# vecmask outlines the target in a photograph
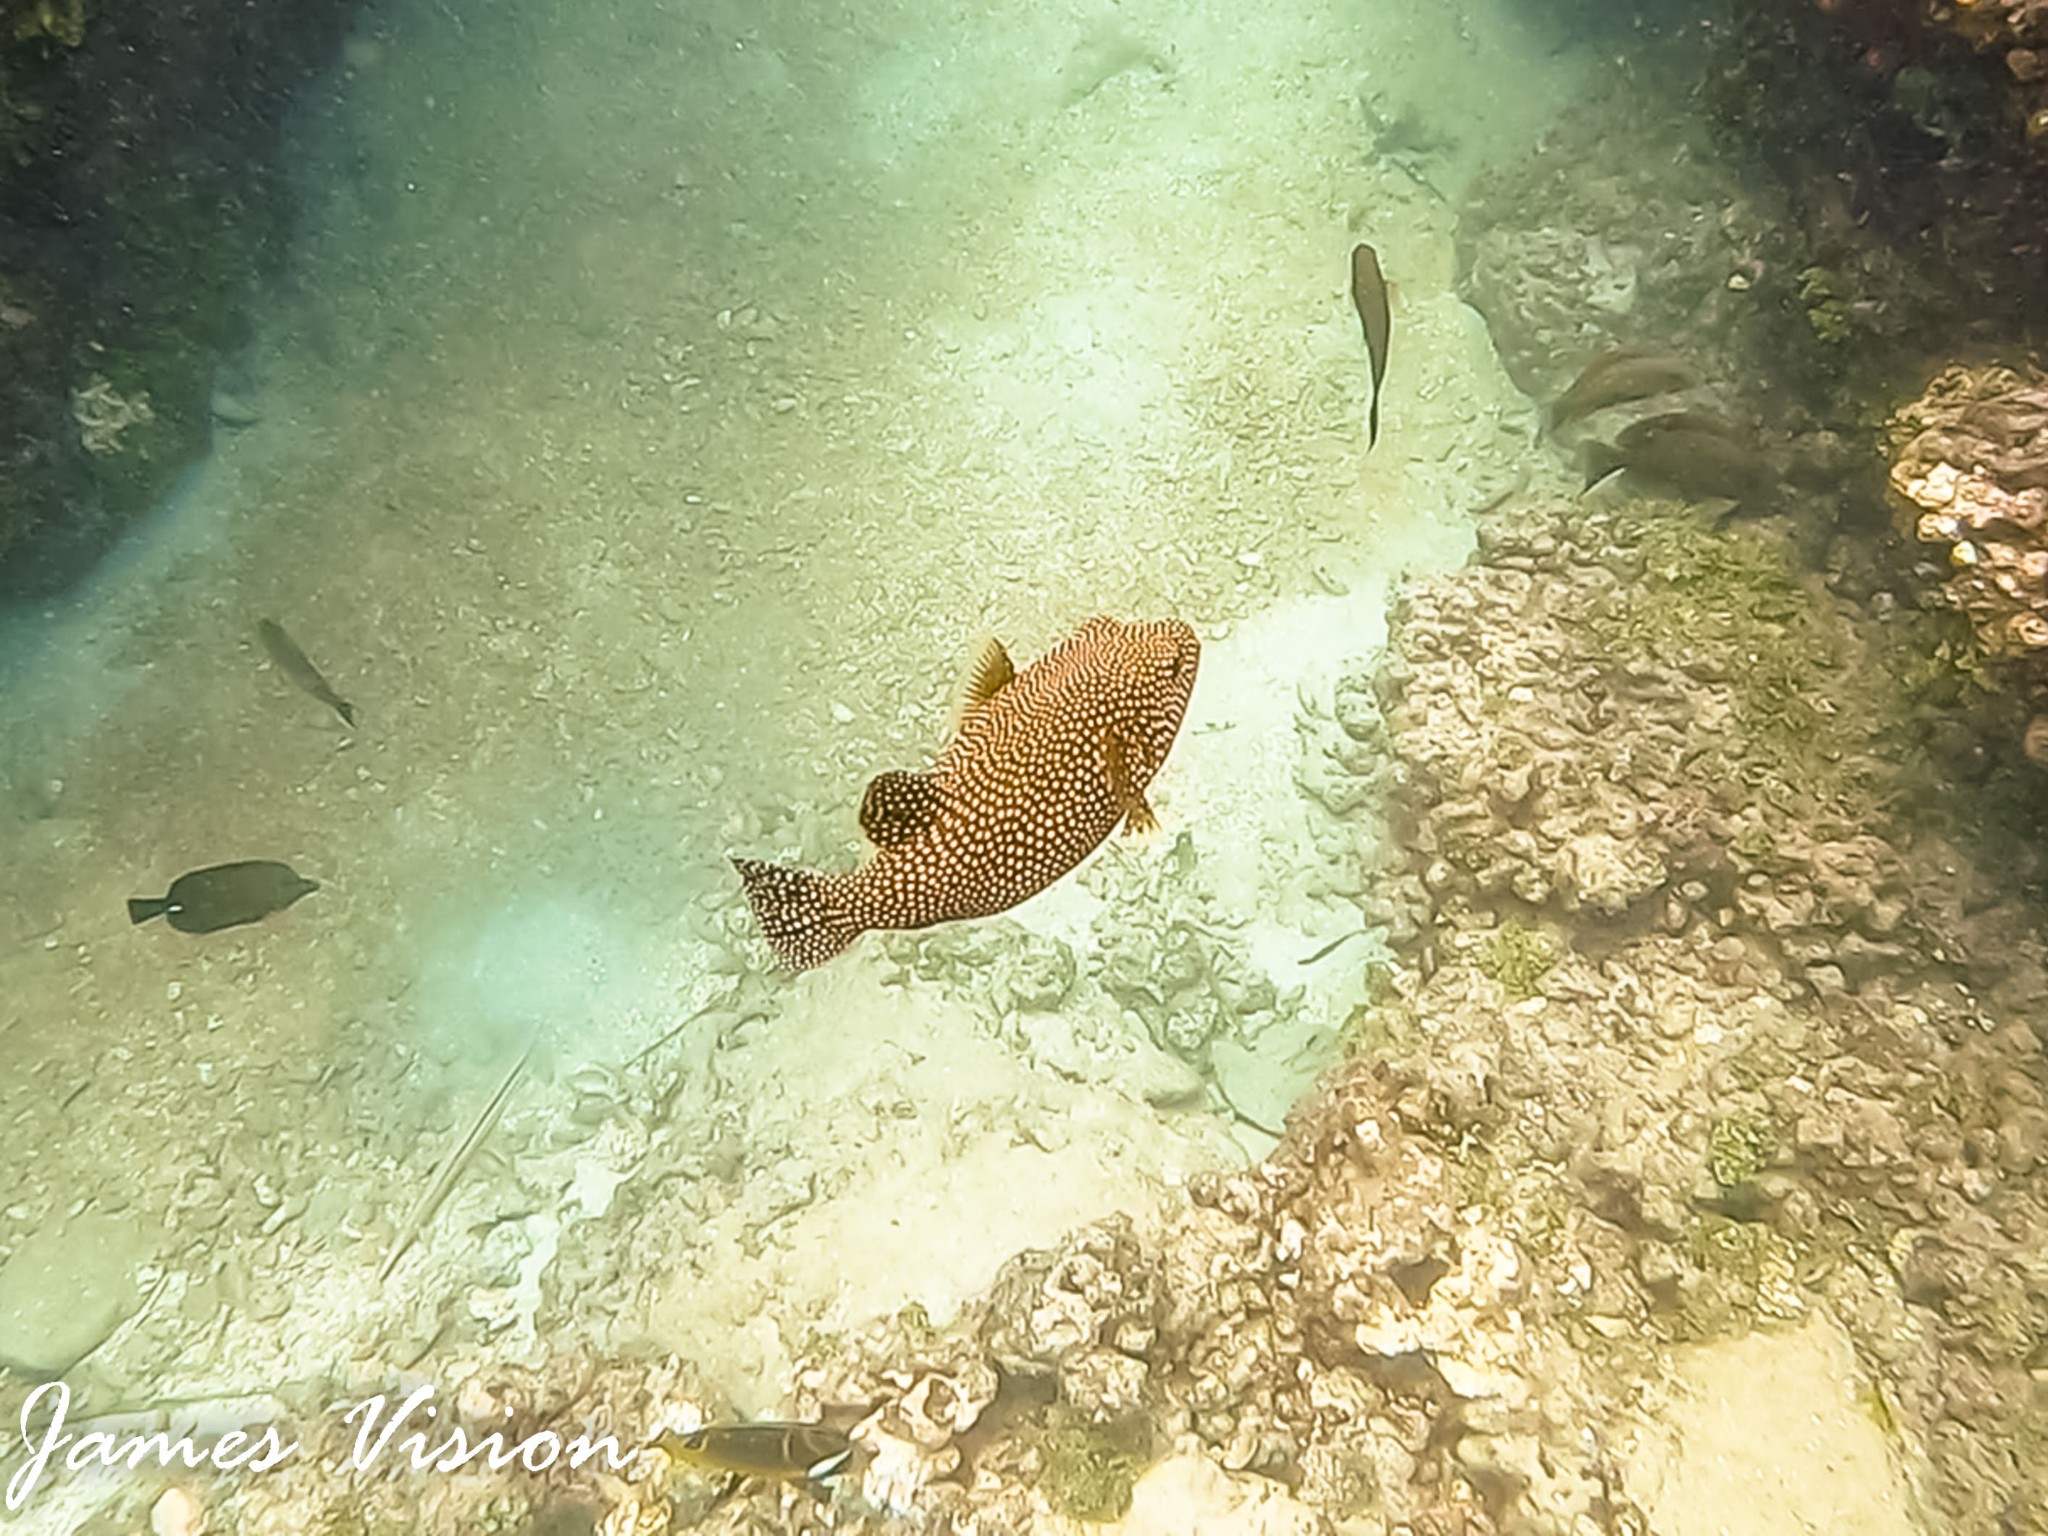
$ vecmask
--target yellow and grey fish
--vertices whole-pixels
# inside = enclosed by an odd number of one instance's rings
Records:
[[[927,772],[883,772],[864,791],[859,823],[876,848],[855,872],[831,875],[733,859],[763,932],[783,964],[799,970],[822,964],[869,929],[914,929],[1002,912],[1049,886],[1078,865],[1122,823],[1132,831],[1157,826],[1143,792],[1165,760],[1179,729],[1194,685],[1200,645],[1192,629],[1181,621],[1125,622],[1098,616],[1019,674],[998,642],[988,641],[972,677],[956,734]]]
[[[1361,242],[1354,249],[1351,260],[1351,296],[1361,322],[1370,358],[1373,390],[1369,413],[1369,448],[1376,444],[1379,421],[1381,388],[1385,373],[1390,330],[1390,312],[1387,288],[1374,247]]]
[[[331,708],[353,729],[355,723],[354,707],[339,697],[297,644],[275,620],[264,618],[257,624],[258,634],[266,651],[279,670],[303,691]]]
[[[138,924],[163,915],[174,929],[200,934],[251,923],[285,908],[319,888],[318,882],[302,877],[281,861],[256,860],[234,862],[188,872],[174,880],[164,898],[131,898],[127,904],[131,922]]]
[[[1769,468],[1752,437],[1720,418],[1703,412],[1677,412],[1635,420],[1619,434],[1612,447],[1590,442],[1585,449],[1588,488],[1621,467],[1679,493],[1687,499],[1728,498],[1749,511],[1767,510],[1775,489]]]
[[[1548,409],[1548,426],[1553,431],[1606,406],[1688,389],[1697,381],[1691,366],[1676,356],[1619,346],[1596,357]]]
[[[771,1481],[822,1483],[846,1470],[854,1449],[848,1438],[814,1423],[761,1421],[752,1423],[704,1426],[692,1431],[663,1431],[652,1443],[676,1461],[705,1470]]]

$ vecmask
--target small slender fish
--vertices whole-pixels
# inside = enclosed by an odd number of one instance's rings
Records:
[[[259,636],[268,655],[281,672],[303,691],[331,708],[353,729],[355,722],[354,707],[339,697],[293,639],[273,620],[265,618],[257,626]]]
[[[1377,443],[1381,388],[1385,372],[1390,329],[1390,312],[1387,288],[1375,250],[1370,244],[1360,243],[1354,249],[1351,260],[1351,296],[1361,322],[1370,357],[1373,391],[1369,414],[1369,448]]]
[[[537,1030],[469,1129],[464,1139],[447,1155],[426,1192],[413,1207],[389,1249],[376,1277],[380,1284],[388,1279],[420,1232],[458,1182],[472,1156],[494,1128],[504,1104],[532,1056],[538,1040]]]
[[[1312,965],[1324,959],[1346,944],[1356,939],[1368,936],[1375,930],[1369,928],[1362,928],[1343,935],[1329,942],[1312,954],[1297,963],[1302,966]]]
[[[824,1483],[844,1471],[854,1452],[849,1439],[813,1423],[762,1421],[753,1423],[705,1426],[688,1432],[664,1431],[652,1443],[676,1461],[705,1470],[770,1481]]]
[[[127,904],[131,923],[139,924],[163,915],[172,927],[188,933],[204,933],[255,922],[290,905],[319,888],[318,882],[306,879],[281,862],[260,860],[229,863],[189,872],[174,880],[164,898],[130,899]]]
[[[1578,419],[1607,406],[1687,389],[1697,381],[1692,369],[1685,361],[1673,355],[1653,353],[1636,348],[1618,347],[1603,353],[1592,361],[1548,410],[1548,425],[1553,432]]]

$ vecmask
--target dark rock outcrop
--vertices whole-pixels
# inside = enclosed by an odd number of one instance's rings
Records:
[[[182,0],[172,5],[83,7],[77,0],[7,0],[0,8],[0,598],[51,593],[79,577],[209,444],[215,369],[246,337],[251,291],[282,252],[291,222],[290,194],[277,164],[280,129],[294,94],[328,65],[356,8],[355,0]]]

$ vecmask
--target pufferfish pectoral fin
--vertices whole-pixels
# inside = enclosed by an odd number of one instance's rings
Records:
[[[903,845],[930,829],[937,820],[940,804],[934,778],[930,773],[888,771],[876,776],[866,788],[859,815],[861,829],[879,848]]]
[[[1115,805],[1124,814],[1123,828],[1127,833],[1140,834],[1156,831],[1160,823],[1131,775],[1128,756],[1121,739],[1113,731],[1105,741],[1105,765],[1109,784]]]

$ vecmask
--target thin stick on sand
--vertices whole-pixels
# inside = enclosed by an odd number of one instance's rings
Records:
[[[431,1220],[454,1187],[470,1159],[492,1129],[510,1093],[528,1063],[539,1037],[536,1031],[466,1135],[444,1161],[429,1188],[409,1213],[379,1270],[378,1282],[387,1280],[426,1223]]]

